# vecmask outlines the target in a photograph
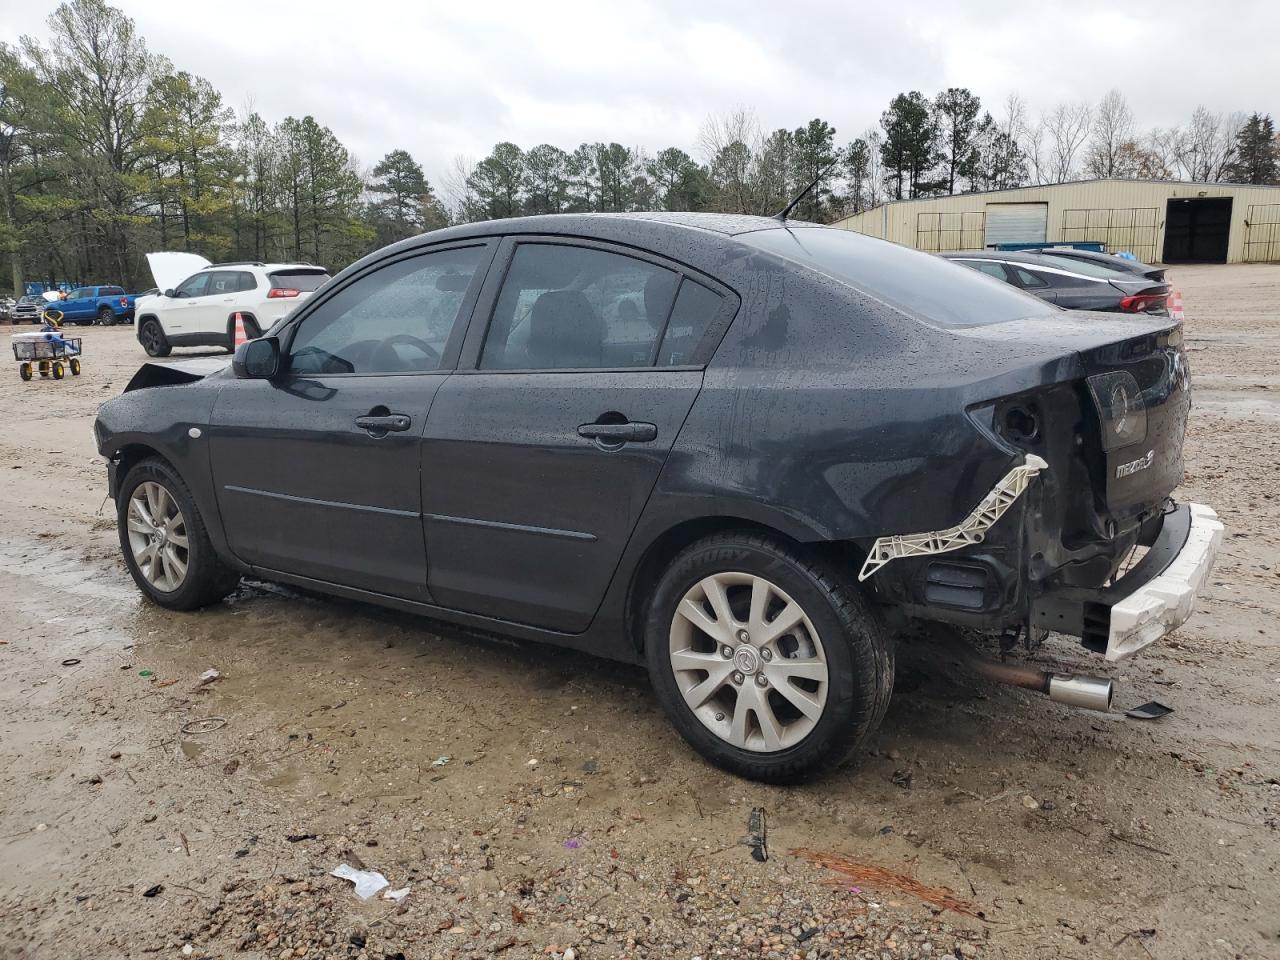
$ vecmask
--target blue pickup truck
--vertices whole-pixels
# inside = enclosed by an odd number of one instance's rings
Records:
[[[97,323],[108,325],[133,322],[136,295],[127,294],[122,287],[114,286],[88,286],[70,291],[64,300],[53,302],[50,306],[62,312],[64,323],[92,324]]]

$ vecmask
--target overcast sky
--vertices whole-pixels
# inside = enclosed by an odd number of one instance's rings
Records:
[[[947,86],[968,86],[995,112],[1011,90],[1020,93],[1034,112],[1063,99],[1097,99],[1114,85],[1127,95],[1142,128],[1182,122],[1199,102],[1215,110],[1280,112],[1280,2],[982,2],[823,3],[806,0],[627,0],[617,3],[485,0],[471,2],[222,0],[200,5],[164,0],[118,0],[154,51],[213,82],[237,111],[250,104],[270,121],[309,113],[331,128],[367,167],[392,148],[408,148],[437,183],[456,154],[479,159],[500,139],[528,148],[544,141],[569,149],[584,141],[615,141],[652,150],[675,144],[695,154],[699,127],[707,116],[745,106],[755,110],[765,129],[797,126],[818,115],[834,125],[842,144],[875,122],[893,94],[913,88],[930,95]],[[0,0],[0,40],[45,33],[44,16],[52,0]]]

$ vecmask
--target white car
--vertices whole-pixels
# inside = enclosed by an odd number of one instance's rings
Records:
[[[137,299],[135,312],[137,338],[150,357],[168,356],[174,346],[215,346],[234,349],[236,314],[242,317],[248,338],[256,338],[299,305],[330,278],[326,269],[308,264],[270,264],[254,261],[212,263],[196,254],[178,252],[151,253],[146,256],[161,293]]]

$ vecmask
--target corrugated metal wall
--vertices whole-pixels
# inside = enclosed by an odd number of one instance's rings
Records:
[[[1095,180],[889,203],[838,222],[833,225],[926,250],[937,251],[980,248],[985,243],[987,209],[998,204],[1047,203],[1046,241],[1102,241],[1113,252],[1128,250],[1147,262],[1159,262],[1163,254],[1167,200],[1203,197],[1232,197],[1232,211],[1226,261],[1280,262],[1280,187],[1260,187],[1244,185],[1118,180]]]

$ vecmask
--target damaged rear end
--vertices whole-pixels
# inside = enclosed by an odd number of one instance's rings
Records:
[[[918,617],[1001,633],[1009,646],[1021,636],[1033,645],[1049,630],[1079,637],[1086,648],[1113,661],[1133,654],[1186,621],[1217,554],[1224,530],[1212,508],[1171,499],[1183,476],[1183,441],[1190,404],[1190,384],[1180,325],[1162,316],[1116,322],[1113,315],[1074,314],[1050,320],[982,327],[968,335],[990,340],[992,351],[1014,342],[1040,344],[1047,357],[1060,350],[1057,374],[1046,382],[972,403],[966,411],[973,425],[1010,458],[1009,471],[959,524],[944,530],[879,538],[870,548],[861,577],[871,580],[878,595]]]

